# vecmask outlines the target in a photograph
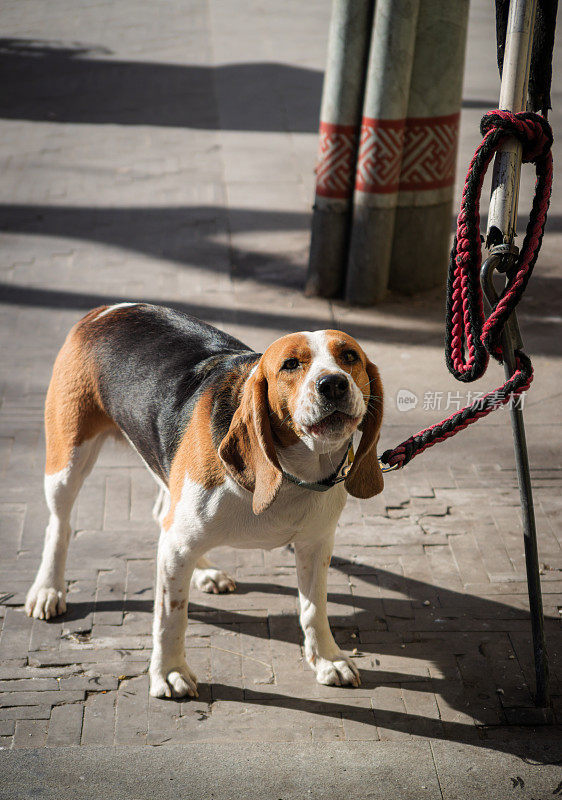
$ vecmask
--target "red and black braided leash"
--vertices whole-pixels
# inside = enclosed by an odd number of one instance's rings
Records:
[[[552,131],[545,118],[535,113],[523,112],[515,114],[500,109],[486,113],[481,122],[481,132],[484,137],[471,162],[465,182],[448,272],[445,351],[448,369],[459,381],[470,382],[484,376],[490,356],[503,363],[503,353],[500,341],[504,326],[523,295],[540,251],[552,186]],[[508,280],[489,317],[485,318],[480,277],[482,239],[480,232],[480,199],[483,181],[489,164],[506,137],[515,137],[523,144],[523,162],[534,162],[537,176],[534,200],[521,251],[515,263],[507,272]],[[393,449],[384,452],[379,460],[389,468],[401,468],[426,449],[449,438],[500,406],[519,396],[530,387],[533,377],[532,361],[520,350],[515,350],[516,369],[509,379],[497,389],[442,421],[412,436]]]

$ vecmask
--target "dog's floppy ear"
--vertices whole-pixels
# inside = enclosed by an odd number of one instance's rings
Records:
[[[282,473],[276,453],[269,418],[269,408],[267,394],[267,380],[259,363],[256,370],[247,381],[242,396],[241,402],[234,415],[228,432],[219,446],[219,455],[228,472],[239,485],[253,493],[253,510],[256,515],[266,510],[274,500],[282,483]]]
[[[362,499],[369,498],[380,493],[384,486],[384,480],[377,456],[377,447],[383,412],[383,390],[378,370],[374,364],[367,360],[366,369],[369,380],[370,395],[364,419],[359,427],[362,431],[362,436],[353,463],[345,481],[345,487],[351,495]]]

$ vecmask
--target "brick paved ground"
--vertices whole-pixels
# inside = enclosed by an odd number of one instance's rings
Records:
[[[147,677],[156,531],[150,512],[155,493],[150,477],[131,453],[116,446],[106,448],[77,503],[68,567],[69,611],[50,623],[28,620],[21,606],[38,564],[46,516],[42,495],[42,405],[52,362],[67,330],[83,311],[107,300],[145,299],[178,305],[224,327],[259,350],[285,331],[331,326],[355,333],[380,366],[388,396],[384,448],[439,416],[422,404],[425,391],[458,392],[443,366],[441,292],[410,300],[391,298],[375,310],[355,311],[334,303],[304,299],[299,291],[306,261],[317,120],[329,9],[328,1],[271,3],[193,0],[189,3],[30,1],[5,4],[2,56],[11,76],[1,104],[2,246],[0,461],[1,562],[0,567],[0,741],[4,747],[199,742],[315,742],[430,739],[471,742],[507,753],[529,736],[516,711],[531,706],[533,681],[523,551],[508,419],[504,411],[421,458],[402,474],[388,476],[385,494],[368,502],[350,501],[342,518],[330,577],[329,613],[337,640],[355,655],[364,683],[358,690],[319,686],[302,658],[293,553],[220,550],[214,559],[235,576],[239,590],[229,597],[193,593],[188,637],[191,663],[201,681],[200,700],[179,703],[149,699]],[[526,409],[533,466],[547,632],[555,708],[560,709],[561,509],[559,382],[561,194],[556,188],[547,242],[521,316],[529,352],[535,355],[537,375]],[[497,82],[488,5],[481,0],[472,9],[460,159],[464,165],[478,140],[477,122],[484,109],[495,106]],[[421,402],[408,414],[398,413],[392,400],[400,387],[417,392]],[[549,758],[560,743],[559,728],[535,730]],[[479,389],[501,380],[495,368]],[[531,190],[524,185],[522,214]]]

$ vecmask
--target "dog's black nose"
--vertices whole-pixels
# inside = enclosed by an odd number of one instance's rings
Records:
[[[327,399],[333,401],[341,400],[346,393],[349,387],[348,380],[346,376],[339,374],[329,374],[321,377],[317,380],[316,385],[318,392]]]

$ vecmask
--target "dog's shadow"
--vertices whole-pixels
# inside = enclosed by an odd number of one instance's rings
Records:
[[[320,687],[323,696],[294,696],[287,690],[241,688],[220,683],[200,684],[200,699],[204,701],[235,700],[252,705],[274,706],[352,721],[370,722],[382,729],[456,741],[468,741],[509,752],[519,752],[515,739],[510,743],[510,737],[489,738],[489,727],[510,721],[511,706],[532,707],[533,668],[529,612],[497,601],[458,592],[376,568],[368,567],[337,557],[332,566],[356,580],[366,582],[382,590],[381,598],[334,591],[328,594],[329,603],[348,607],[349,613],[341,617],[330,615],[332,630],[343,649],[357,648],[362,681],[361,693],[374,692],[373,712],[355,704],[347,704],[340,693],[336,701],[327,700],[324,687]],[[238,629],[250,635],[300,645],[303,637],[295,613],[278,613],[265,617],[248,611],[228,610],[228,596],[214,597],[206,606],[197,594],[189,609],[190,621],[206,623],[232,632]],[[437,695],[451,712],[445,721],[436,713],[427,715],[377,707],[377,688],[402,686],[419,692]],[[87,617],[93,611],[122,611],[152,614],[152,601],[147,599],[104,600],[72,603],[71,594],[64,624]],[[237,595],[265,594],[297,597],[297,589],[283,585],[259,582],[238,582]],[[555,655],[559,622],[546,616],[545,624],[551,657]],[[397,660],[400,666],[407,658],[422,659],[420,669],[404,672],[397,668],[385,669],[385,661]],[[384,589],[392,589],[393,597],[385,613],[384,607]],[[471,716],[477,723],[456,721]],[[547,762],[551,757],[547,747],[544,756]]]

